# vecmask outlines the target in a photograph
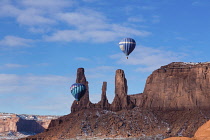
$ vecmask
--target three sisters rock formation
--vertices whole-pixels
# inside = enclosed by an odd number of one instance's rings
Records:
[[[87,91],[78,104],[74,101],[71,107],[71,113],[52,121],[46,131],[37,135],[27,138],[27,140],[45,139],[45,140],[77,138],[77,139],[97,137],[98,138],[108,138],[106,137],[120,138],[129,137],[147,139],[160,139],[178,136],[192,137],[198,128],[203,124],[210,119],[210,63],[195,63],[173,62],[154,71],[147,79],[143,93],[131,95],[127,95],[127,81],[125,77],[124,71],[120,69],[116,70],[115,83],[115,96],[113,102],[109,103],[106,96],[107,83],[103,81],[101,99],[98,103],[94,104],[90,102],[89,97],[88,83],[85,76],[83,67],[78,69],[76,82],[81,83],[86,85]]]

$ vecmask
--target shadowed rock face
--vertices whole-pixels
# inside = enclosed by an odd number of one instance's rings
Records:
[[[108,110],[119,111],[123,109],[130,109],[134,107],[134,105],[127,94],[127,81],[125,77],[124,71],[120,69],[116,70],[115,83],[115,97],[111,105],[109,103],[106,96],[107,82],[103,82],[102,89],[101,101],[96,104],[91,103],[89,99],[88,83],[86,80],[84,68],[79,68],[77,71],[77,78],[76,82],[79,83],[85,84],[87,89],[86,93],[85,94],[77,104],[77,101],[74,101],[71,108],[71,112],[75,112],[83,109],[92,108],[100,108]]]
[[[102,86],[102,92],[101,101],[96,104],[92,104],[89,100],[89,92],[87,91],[85,95],[76,107],[75,101],[72,106],[72,113],[51,122],[49,128],[43,133],[29,138],[28,140],[35,138],[45,139],[46,140],[72,138],[78,137],[82,138],[95,137],[115,137],[119,136],[124,137],[130,137],[153,136],[160,135],[165,138],[175,136],[183,136],[192,137],[198,127],[210,119],[210,82],[210,63],[199,63],[195,64],[189,63],[175,62],[162,67],[154,71],[147,79],[144,91],[142,94],[127,95],[127,81],[123,70],[117,69],[115,79],[115,96],[111,106],[108,102],[106,95],[107,82],[104,82]],[[84,82],[88,88],[88,83],[86,80],[84,73],[84,69],[80,68],[77,73],[77,82]]]
[[[163,110],[168,109],[172,110],[176,109],[180,110],[181,109],[196,109],[194,108],[206,109],[210,108],[210,63],[205,63],[191,64],[179,62],[175,62],[168,65],[162,67],[154,71],[148,78],[146,82],[145,89],[143,94],[144,98],[142,102],[141,106],[145,108],[151,108]]]
[[[106,94],[107,86],[107,82],[103,82],[102,89],[102,93],[100,103],[99,101],[96,105],[100,106],[97,108],[106,109],[104,110],[109,110],[110,109],[110,105],[107,98]]]
[[[91,104],[89,98],[89,92],[88,81],[86,81],[86,78],[84,73],[84,71],[85,73],[84,68],[78,68],[77,72],[77,76],[76,83],[80,83],[85,85],[86,87],[86,92],[82,98],[81,97],[80,102],[79,100],[77,104],[77,101],[74,101],[71,107],[71,112],[73,112],[88,108],[88,105]]]
[[[111,105],[111,110],[115,111],[119,111],[123,109],[132,109],[134,106],[133,102],[132,102],[127,94],[128,87],[127,85],[127,81],[125,77],[124,71],[120,69],[118,69],[117,71],[116,69],[115,82],[115,96],[113,101]]]
[[[107,84],[103,83],[102,92],[102,97],[100,102],[96,104],[92,104],[89,100],[89,93],[88,89],[78,106],[75,101],[72,106],[72,112],[74,112],[86,108],[101,108],[114,111],[119,111],[123,109],[131,109],[136,106],[146,108],[157,110],[173,110],[198,109],[210,109],[209,99],[210,101],[210,63],[193,63],[173,62],[154,71],[147,79],[144,91],[142,94],[127,95],[128,86],[127,85],[127,81],[125,77],[124,71],[120,69],[116,70],[115,81],[115,96],[113,101],[111,105],[109,105],[105,92],[106,90],[106,85]],[[77,72],[77,82],[85,84],[88,88],[88,83],[85,77],[83,68],[79,68]]]

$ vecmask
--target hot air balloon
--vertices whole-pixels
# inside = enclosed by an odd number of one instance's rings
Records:
[[[136,44],[136,43],[134,39],[130,38],[126,38],[122,39],[119,43],[119,46],[120,48],[124,53],[127,57],[127,60],[129,55],[135,48]]]
[[[86,86],[80,83],[76,83],[72,84],[72,86],[70,88],[71,93],[74,97],[76,101],[79,101],[84,94],[85,94],[86,90]]]

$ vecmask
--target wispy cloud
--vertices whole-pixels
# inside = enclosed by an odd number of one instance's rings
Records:
[[[53,75],[40,76],[32,75],[24,75],[22,76],[14,74],[0,74],[0,94],[5,94],[5,93],[9,92],[10,93],[25,93],[29,91],[27,90],[34,89],[30,91],[34,91],[32,92],[40,91],[44,86],[48,86],[53,88],[61,86],[66,85],[72,80],[73,82],[73,79],[70,80],[69,78],[63,76]],[[6,89],[8,91],[6,92],[2,89]],[[23,88],[24,87],[26,88]],[[34,90],[35,89],[37,90]]]
[[[129,24],[124,25],[113,22],[112,20],[107,18],[103,12],[89,9],[90,8],[80,7],[75,8],[74,5],[77,5],[81,3],[75,1],[57,0],[46,1],[40,0],[35,1],[31,0],[26,1],[23,0],[15,2],[14,1],[6,2],[0,5],[0,17],[11,17],[15,19],[18,24],[26,26],[28,30],[33,33],[42,33],[42,37],[43,41],[62,41],[69,42],[73,41],[104,42],[110,42],[125,36],[139,36],[143,37],[151,35],[151,32],[142,30],[129,26]],[[13,36],[13,38],[7,36],[2,43],[12,46],[22,45],[27,46],[27,40],[22,40],[16,37],[16,40],[19,39],[19,42],[9,41],[6,40],[11,39],[15,40]],[[142,22],[145,20],[140,17],[132,17],[128,18],[129,22]],[[58,25],[62,25],[62,28],[52,28]],[[71,10],[65,11],[63,9],[67,8],[71,8]],[[90,0],[85,2],[91,2]]]
[[[113,66],[98,66],[98,67],[86,69],[88,70],[85,71],[90,72],[95,72],[93,73],[98,72],[106,72],[110,71],[108,72],[116,70],[115,69],[115,67]]]
[[[71,96],[69,92],[69,94],[63,93],[59,93],[61,94],[54,95],[54,96],[50,98],[50,102],[49,103],[49,98],[43,97],[45,98],[39,99],[39,104],[33,105],[35,104],[31,104],[27,106],[24,107],[31,110],[39,110],[40,112],[44,112],[45,115],[46,112],[50,112],[53,116],[53,114],[64,115],[68,113],[70,113],[70,109],[68,108],[72,105],[71,104],[74,100],[73,96]],[[59,109],[59,113],[58,111]]]
[[[72,103],[74,99],[71,95],[69,89],[70,84],[68,83],[73,83],[74,79],[63,76],[55,75],[45,75],[41,76],[33,75],[27,75],[7,74],[0,74],[0,93],[1,97],[0,101],[3,97],[4,101],[9,101],[7,102],[0,102],[1,107],[2,106],[10,106],[11,99],[15,105],[17,103],[19,108],[13,107],[16,109],[20,111],[24,111],[30,109],[34,114],[38,113],[39,114],[50,114],[60,114],[62,115],[67,113],[70,112],[69,109],[70,104]],[[12,107],[8,108],[7,107],[7,111],[14,110],[10,108]],[[62,111],[57,111],[60,110]]]
[[[5,69],[10,68],[8,69],[15,68],[24,68],[29,66],[27,65],[15,64],[9,63],[7,64],[5,64],[1,66],[0,65],[0,69],[4,69],[5,67]]]
[[[130,22],[145,22],[146,20],[144,18],[140,16],[141,17],[129,17],[128,20]]]
[[[160,16],[155,15],[153,16],[152,17],[152,23],[159,23],[160,21]]]
[[[30,43],[35,42],[31,39],[27,39],[19,37],[13,36],[6,36],[1,40],[0,41],[0,48],[4,48],[5,49],[9,47],[11,48],[12,46],[12,48],[17,47],[26,47],[30,46]]]
[[[84,9],[79,9],[74,12],[64,13],[60,13],[57,15],[58,19],[65,22],[71,26],[73,28],[70,30],[59,30],[50,35],[45,36],[44,39],[48,41],[64,41],[68,42],[73,41],[81,41],[102,42],[107,42],[115,40],[117,38],[130,35],[141,36],[149,36],[151,33],[147,31],[142,31],[129,27],[124,26],[117,24],[109,23],[108,20],[102,13],[95,11],[83,8]]]
[[[55,24],[56,22],[54,18],[53,19],[53,15],[58,14],[56,13],[62,9],[62,8],[71,6],[72,4],[72,2],[63,0],[53,0],[49,1],[37,0],[36,1],[30,0],[24,1],[26,0],[21,0],[19,1],[12,1],[6,2],[0,5],[0,16],[4,16],[3,17],[7,16],[14,17],[19,24],[27,25],[32,26],[36,25]]]
[[[82,61],[90,61],[90,59],[83,57],[76,57],[75,60]]]
[[[136,30],[131,28],[118,25],[113,24],[115,25],[110,25],[110,28],[105,30],[90,30],[86,31],[82,30],[60,30],[54,33],[50,36],[46,36],[43,38],[47,41],[64,41],[68,42],[73,41],[83,41],[100,42],[108,42],[116,40],[117,38],[132,35],[139,36],[143,36],[143,37],[151,35],[151,33],[147,31],[142,31]]]
[[[180,40],[186,41],[187,39],[183,37],[175,37],[175,39]]]
[[[47,10],[51,10],[62,9],[62,8],[71,6],[75,3],[74,1],[60,0],[53,0],[47,1],[39,0],[33,1],[35,0],[21,0],[21,3],[27,7],[39,8],[42,9]]]
[[[148,72],[152,71],[158,68],[163,65],[167,64],[174,61],[178,61],[186,55],[184,54],[178,53],[170,51],[168,51],[160,49],[156,49],[142,46],[138,46],[132,53],[129,58],[128,60],[124,58],[126,57],[121,53],[113,55],[110,56],[110,58],[118,60],[116,62],[119,64],[134,65],[138,65],[142,66],[136,69],[137,71]]]

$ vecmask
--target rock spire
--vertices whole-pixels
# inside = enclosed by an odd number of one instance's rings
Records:
[[[78,103],[76,102],[78,101],[74,101],[71,107],[71,112],[79,111],[79,110],[88,108],[88,107],[90,103],[89,96],[89,92],[88,81],[86,81],[85,72],[84,68],[78,68],[77,72],[77,76],[76,83],[80,83],[85,85],[86,87],[86,92],[83,97],[82,97]]]

